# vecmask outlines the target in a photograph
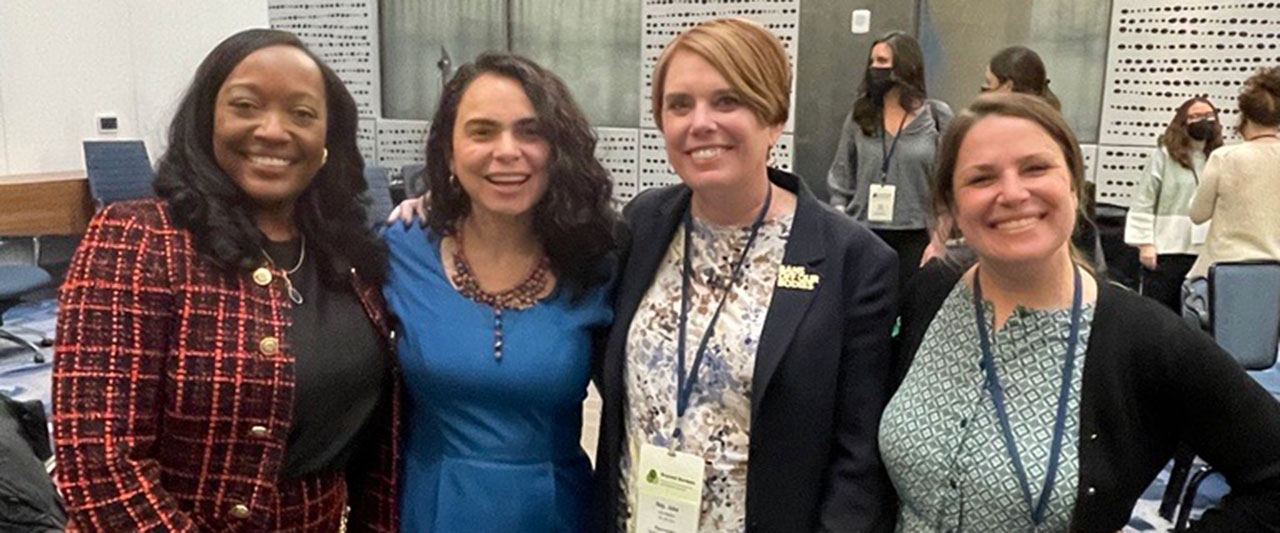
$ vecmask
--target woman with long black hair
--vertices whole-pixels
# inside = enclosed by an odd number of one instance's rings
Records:
[[[386,252],[365,221],[363,163],[356,146],[357,106],[339,78],[291,33],[256,28],[238,33],[221,42],[201,63],[171,125],[168,149],[157,164],[156,199],[109,205],[93,219],[73,259],[60,295],[53,386],[57,472],[73,531],[288,531],[293,532],[394,531],[397,527],[398,386],[379,286],[385,276]]]
[[[827,177],[830,204],[868,227],[898,253],[899,282],[904,284],[917,269],[929,240],[928,225],[928,180],[933,171],[938,140],[952,117],[950,108],[945,103],[927,98],[923,58],[919,44],[913,37],[901,32],[891,32],[875,42],[871,48],[857,98],[847,119]]]

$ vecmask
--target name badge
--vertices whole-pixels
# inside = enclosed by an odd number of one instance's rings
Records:
[[[819,280],[819,275],[808,273],[803,265],[787,265],[785,264],[780,266],[777,277],[776,286],[780,288],[808,291],[812,291],[817,287]]]
[[[1191,235],[1191,240],[1193,245],[1201,245],[1205,243],[1207,239],[1207,237],[1212,221],[1206,221],[1205,223],[1193,225]]]
[[[643,533],[696,533],[698,529],[704,480],[704,460],[699,456],[670,450],[649,444],[642,444],[638,466],[633,475],[639,476],[636,515],[636,531]]]
[[[896,186],[888,184],[874,184],[870,184],[868,214],[868,220],[875,222],[892,222],[896,192]]]

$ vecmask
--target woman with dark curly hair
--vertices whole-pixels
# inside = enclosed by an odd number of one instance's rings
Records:
[[[609,286],[614,223],[607,172],[594,157],[595,136],[560,78],[523,57],[506,53],[487,53],[461,67],[445,87],[427,139],[426,226],[394,224],[383,233],[390,250],[389,278],[385,288],[390,309],[398,319],[400,361],[408,384],[406,458],[403,474],[402,531],[555,532],[584,531],[591,467],[580,443],[581,414],[596,337],[612,320]]]
[[[397,529],[397,382],[379,285],[385,277],[385,251],[365,222],[363,164],[355,143],[357,114],[354,101],[337,76],[287,31],[256,29],[239,32],[219,44],[201,63],[172,123],[168,148],[157,165],[156,199],[110,205],[93,220],[73,260],[61,293],[54,379],[54,425],[60,481],[75,531],[118,531],[391,531]]]
[[[1137,186],[1127,215],[1124,236],[1126,244],[1138,248],[1142,270],[1141,283],[1142,293],[1157,300],[1176,312],[1181,312],[1181,286],[1203,244],[1207,227],[1194,224],[1190,217],[1191,203],[1209,155],[1224,144],[1217,109],[1204,97],[1193,97],[1178,107],[1172,120],[1158,140],[1158,148],[1152,151],[1145,170]]]

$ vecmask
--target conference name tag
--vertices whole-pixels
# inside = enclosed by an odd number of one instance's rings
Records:
[[[704,460],[699,456],[670,450],[649,444],[642,444],[638,466],[634,475],[639,475],[636,523],[637,531],[643,533],[696,533],[698,528],[704,479]]]
[[[896,186],[887,184],[874,184],[870,184],[868,214],[868,220],[875,222],[892,222],[896,192]]]
[[[1193,225],[1191,235],[1192,245],[1202,245],[1207,241],[1207,237],[1212,221],[1208,221],[1202,224],[1197,224]]]

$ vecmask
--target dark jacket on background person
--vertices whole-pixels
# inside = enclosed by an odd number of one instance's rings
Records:
[[[1139,497],[1173,455],[1179,442],[1184,442],[1225,476],[1232,489],[1217,508],[1208,510],[1192,532],[1249,532],[1280,531],[1280,405],[1208,336],[1192,329],[1160,303],[1100,280],[1083,372],[1080,407],[1078,487],[1070,531],[1111,532],[1124,528]],[[962,270],[935,260],[912,279],[901,301],[901,331],[895,342],[895,388],[902,382],[931,322],[955,284],[960,282]]]
[[[62,500],[46,470],[45,463],[52,455],[44,409],[39,401],[19,402],[0,393],[0,532],[26,533],[50,531],[62,531],[66,521]]]
[[[797,195],[797,205],[782,264],[800,266],[820,280],[812,291],[776,286],[757,349],[751,394],[750,449],[747,478],[746,514],[747,532],[891,531],[893,493],[877,451],[878,420],[888,398],[890,334],[895,304],[897,262],[894,252],[865,228],[816,200],[800,179],[791,174],[770,169],[769,180]],[[691,190],[678,185],[641,193],[624,210],[630,233],[625,236],[621,278],[616,290],[615,319],[603,358],[594,368],[603,399],[601,427],[597,456],[592,531],[612,532],[618,529],[620,458],[626,451],[626,349],[631,323],[690,204]]]

